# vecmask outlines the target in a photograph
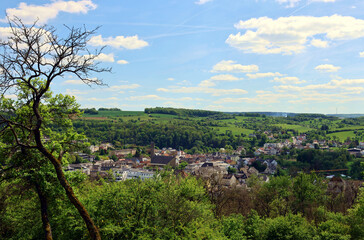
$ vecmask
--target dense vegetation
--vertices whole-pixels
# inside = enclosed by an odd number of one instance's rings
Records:
[[[364,238],[364,199],[361,195],[353,205],[352,198],[357,193],[347,191],[342,194],[333,194],[328,191],[327,184],[317,176],[302,174],[292,179],[288,177],[276,177],[266,184],[253,177],[249,182],[250,189],[213,189],[204,187],[204,182],[193,177],[182,178],[165,171],[154,179],[144,181],[132,180],[121,182],[89,182],[82,173],[67,174],[67,177],[85,205],[99,228],[103,239],[254,239],[258,240],[287,239],[347,240]],[[43,239],[42,225],[36,191],[16,180],[0,182],[0,239]],[[81,219],[59,187],[49,187],[45,189],[49,202],[49,216],[54,238],[59,239],[87,239],[86,229]]]
[[[205,123],[185,121],[184,122],[172,120],[168,122],[145,122],[139,123],[130,121],[126,122],[96,121],[75,121],[74,125],[77,130],[85,133],[88,138],[101,142],[107,142],[127,144],[134,144],[142,146],[148,145],[152,142],[155,142],[158,147],[170,147],[188,149],[204,150],[208,151],[214,149],[224,147],[228,145],[236,147],[242,144],[243,140],[242,136],[235,136],[232,134],[219,134],[212,128],[205,126]]]
[[[183,116],[196,117],[223,116],[229,118],[230,116],[221,112],[204,110],[189,109],[175,108],[170,108],[157,107],[153,108],[145,108],[144,112],[148,114],[155,113],[167,114]]]

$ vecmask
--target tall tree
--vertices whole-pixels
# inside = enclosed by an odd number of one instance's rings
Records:
[[[101,80],[93,78],[90,74],[110,71],[109,68],[100,67],[97,58],[100,54],[102,49],[96,50],[92,53],[88,50],[87,43],[96,30],[88,30],[84,28],[67,28],[68,34],[64,37],[58,35],[55,28],[46,25],[38,26],[36,22],[30,26],[26,25],[19,18],[9,19],[9,38],[0,42],[0,92],[1,96],[0,109],[0,133],[7,138],[6,145],[14,152],[23,149],[34,149],[40,152],[53,166],[59,182],[64,189],[70,201],[77,209],[85,223],[92,239],[101,239],[98,229],[91,218],[88,212],[76,196],[65,176],[62,167],[62,160],[64,153],[70,150],[69,146],[80,140],[73,130],[71,120],[72,115],[79,113],[78,106],[75,102],[74,98],[61,95],[51,98],[50,87],[52,82],[66,74],[75,76],[86,84],[102,84]],[[6,99],[5,94],[17,93],[17,100]],[[59,126],[62,131],[56,132],[51,126]]]

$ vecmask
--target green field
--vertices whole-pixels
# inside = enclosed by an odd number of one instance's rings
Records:
[[[248,129],[243,128],[234,126],[231,126],[227,127],[212,127],[220,133],[226,133],[227,129],[228,130],[232,131],[232,134],[236,135],[240,135],[242,133],[248,136],[250,134],[254,132],[254,130]]]
[[[344,132],[339,132],[327,134],[327,136],[334,137],[332,136],[336,136],[339,140],[340,138],[340,141],[345,141],[348,137],[352,138],[356,136],[354,132],[355,131],[342,131]]]
[[[148,115],[146,114],[142,111],[98,111],[98,114],[84,114],[83,117],[117,117],[134,116],[144,116]]]
[[[292,129],[301,133],[302,132],[306,132],[314,129],[307,127],[299,125],[287,124],[272,124],[272,126],[275,126],[280,127],[284,129]]]

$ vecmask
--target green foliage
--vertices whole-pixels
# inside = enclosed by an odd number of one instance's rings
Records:
[[[209,116],[231,118],[231,115],[225,114],[221,112],[202,110],[189,109],[175,108],[171,108],[157,107],[155,108],[145,108],[144,112],[148,114],[155,113],[167,114],[183,116],[187,116],[192,117],[192,116],[197,117],[205,117]]]
[[[222,231],[226,238],[226,239],[237,240],[245,240],[247,239],[245,230],[244,229],[244,222],[245,218],[241,215],[237,214],[235,214],[225,217],[225,216],[221,218]]]
[[[304,150],[300,152],[299,153],[297,157],[297,161],[309,164],[311,170],[312,169],[319,170],[342,169],[346,168],[346,164],[347,162],[352,160],[353,158],[346,150],[330,151],[325,151],[313,149],[308,149],[310,150]]]
[[[237,169],[233,167],[229,166],[227,170],[229,174],[233,174],[237,172]]]
[[[87,109],[81,109],[81,111],[82,111],[86,114],[97,115],[98,113],[98,111],[94,108],[89,108],[91,109],[85,108]]]
[[[273,240],[271,239],[280,240],[303,240],[312,239],[314,235],[314,229],[306,220],[306,219],[299,215],[288,214],[287,216],[280,216],[276,218],[271,219],[271,218],[266,219],[262,225],[261,225],[256,239],[265,240]]]

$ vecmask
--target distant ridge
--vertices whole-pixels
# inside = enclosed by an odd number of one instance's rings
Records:
[[[353,118],[364,117],[364,114],[327,114],[309,113],[300,113],[282,112],[225,112],[223,113],[232,114],[247,114],[245,113],[252,114],[259,114],[268,116],[279,117],[292,117],[298,115],[306,115],[304,114],[311,115],[315,114],[319,115],[322,115],[330,117],[349,118]]]

